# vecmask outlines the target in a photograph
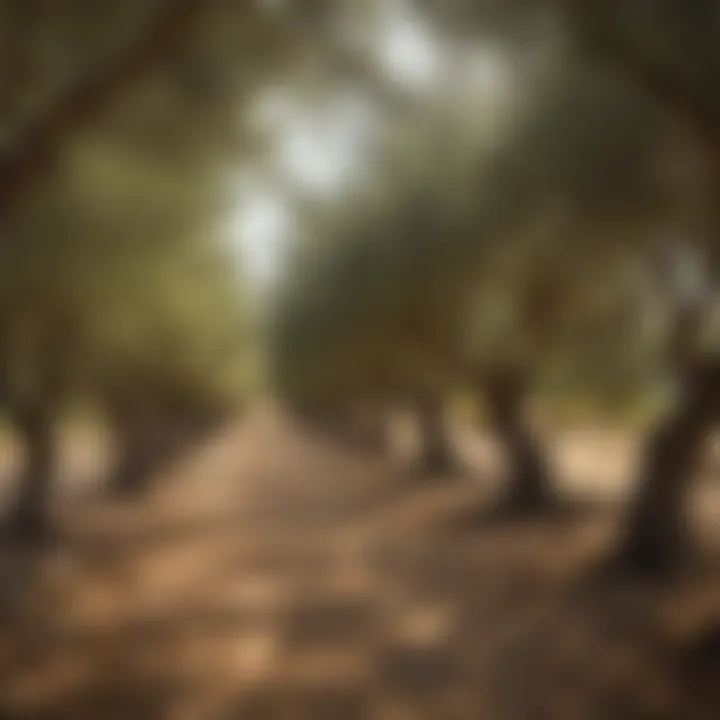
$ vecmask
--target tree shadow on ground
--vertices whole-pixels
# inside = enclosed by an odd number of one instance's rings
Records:
[[[709,562],[674,584],[658,588],[593,574],[616,535],[620,516],[611,502],[570,501],[531,521],[501,522],[493,510],[492,482],[416,484],[399,477],[394,465],[294,446],[289,439],[281,454],[260,447],[265,465],[256,470],[230,453],[215,466],[204,458],[203,475],[228,491],[207,507],[195,501],[216,491],[210,482],[198,484],[194,465],[177,487],[182,513],[151,502],[127,507],[88,503],[62,514],[59,539],[38,553],[23,554],[16,548],[4,552],[8,576],[25,577],[13,609],[0,612],[0,716],[9,720],[201,720],[411,718],[442,720],[489,718],[501,720],[647,718],[689,720],[717,717],[719,698],[717,625],[720,602],[720,569]],[[66,574],[45,596],[44,577]]]
[[[629,583],[592,580],[592,569],[613,533],[614,514],[606,507],[594,514],[585,507],[567,522],[553,520],[496,527],[489,533],[468,533],[466,526],[446,524],[441,533],[402,533],[381,538],[362,556],[350,558],[301,547],[276,547],[277,563],[254,564],[241,552],[195,576],[207,591],[201,603],[168,597],[149,615],[119,622],[43,632],[13,622],[3,628],[1,715],[10,719],[130,718],[249,718],[350,718],[480,718],[699,718],[716,717],[720,693],[720,616],[720,576],[715,565],[663,589]],[[277,604],[261,593],[251,607],[221,590],[228,581],[247,590],[260,570],[281,589]],[[347,571],[351,562],[366,582],[340,588],[330,582],[334,572]],[[324,557],[323,582],[318,581],[308,568]],[[119,597],[120,608],[130,599]]]

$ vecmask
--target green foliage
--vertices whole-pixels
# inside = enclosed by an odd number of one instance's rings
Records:
[[[697,211],[697,197],[707,186],[707,177],[690,144],[661,110],[615,73],[560,65],[545,90],[494,146],[474,147],[475,180],[469,184],[466,167],[431,163],[439,136],[424,135],[412,163],[384,180],[381,200],[366,206],[353,197],[334,223],[314,229],[318,236],[301,245],[276,306],[274,358],[280,393],[383,394],[390,388],[453,387],[499,364],[521,362],[543,382],[611,399],[624,397],[657,373],[659,347],[638,331],[640,301],[633,271],[650,257],[659,229],[668,223],[677,225]]]
[[[230,404],[243,396],[257,371],[248,358],[251,340],[241,277],[229,247],[223,246],[227,169],[235,169],[243,147],[242,116],[245,101],[263,76],[286,72],[304,41],[295,17],[277,16],[252,3],[196,2],[195,22],[180,25],[171,42],[162,45],[163,32],[149,33],[165,17],[170,26],[190,3],[171,1],[121,3],[41,2],[7,3],[0,7],[1,52],[3,60],[1,143],[13,161],[1,169],[0,193],[11,192],[19,178],[24,189],[12,218],[2,226],[3,260],[0,269],[0,343],[5,369],[2,377],[6,397],[33,396],[33,401],[58,407],[81,396],[102,404],[108,396],[122,393],[152,402],[152,396],[183,395],[188,403]],[[124,75],[127,58],[153,41],[161,47],[148,47],[147,60]],[[85,87],[100,88],[97,112],[85,113]]]
[[[82,141],[66,151],[64,164],[16,224],[5,265],[3,318],[24,318],[15,328],[7,328],[4,339],[15,355],[22,346],[27,347],[20,366],[42,377],[52,368],[62,388],[63,402],[75,401],[80,394],[102,404],[105,393],[134,392],[146,395],[173,392],[199,403],[203,397],[227,404],[245,392],[240,382],[247,338],[239,271],[230,257],[230,249],[220,245],[220,181],[211,164],[189,166],[181,173],[123,144],[106,140]],[[59,333],[50,357],[40,340]],[[31,345],[22,338],[32,326],[39,338]]]
[[[709,5],[694,13],[678,0],[614,2],[602,4],[538,3],[532,12],[516,3],[485,3],[462,18],[446,7],[424,8],[435,21],[467,47],[468,36],[481,25],[476,41],[491,43],[515,85],[495,101],[464,103],[457,93],[436,93],[405,123],[388,112],[365,187],[349,193],[317,223],[308,223],[275,303],[269,333],[271,380],[283,395],[326,398],[452,388],[503,362],[523,363],[547,386],[578,388],[607,397],[624,395],[658,364],[659,344],[637,332],[639,302],[627,273],[648,256],[659,227],[699,216],[714,180],[680,123],[698,102],[708,114],[716,108],[717,50]],[[251,144],[241,121],[247,97],[270,76],[298,87],[337,83],[335,45],[317,45],[328,36],[306,34],[332,9],[324,3],[294,4],[272,14],[257,4],[211,0],[168,58],[162,58],[106,113],[62,143],[63,153],[5,231],[0,280],[0,340],[8,368],[6,385],[56,397],[110,394],[135,383],[139,395],[170,386],[189,395],[232,396],[259,380],[257,353],[250,358],[249,311],[226,249],[218,245],[225,173]],[[12,3],[0,7],[1,60],[18,70],[3,87],[3,144],[11,150],[68,89],[123,57],[168,3],[46,2]],[[576,43],[567,49],[547,29],[559,9]],[[537,38],[550,45],[542,73],[528,70]],[[671,90],[637,82],[647,63],[666,78]],[[365,70],[351,77],[353,87],[388,89]],[[618,60],[614,68],[594,64],[598,57]]]

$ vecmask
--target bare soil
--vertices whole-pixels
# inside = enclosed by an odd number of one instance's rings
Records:
[[[67,464],[57,505],[58,538],[43,550],[4,547],[0,556],[0,718],[11,720],[285,720],[423,720],[536,720],[642,718],[720,718],[720,494],[716,482],[704,482],[696,496],[697,532],[703,543],[685,574],[669,585],[651,586],[607,577],[598,571],[620,529],[637,445],[632,438],[595,430],[551,439],[566,509],[526,523],[496,523],[490,510],[502,472],[491,443],[464,429],[455,435],[468,467],[462,477],[417,479],[402,460],[373,458],[334,448],[289,426],[272,408],[260,408],[164,472],[152,496],[140,503],[118,503],[91,492],[92,466],[101,462],[88,440]]]

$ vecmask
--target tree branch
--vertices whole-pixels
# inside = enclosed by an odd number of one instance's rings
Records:
[[[51,167],[68,135],[102,113],[109,103],[129,88],[158,63],[168,56],[191,23],[196,13],[203,5],[202,0],[168,0],[165,8],[153,22],[143,38],[114,64],[90,76],[69,90],[50,111],[30,128],[14,151],[0,165],[0,233],[15,207]]]
[[[720,118],[687,88],[656,66],[625,45],[617,44],[615,48],[614,58],[619,65],[633,81],[651,96],[664,105],[677,116],[704,146],[712,148],[717,157],[720,158]]]
[[[598,15],[598,6],[590,0],[560,0],[560,6],[574,29],[579,32],[581,42],[584,37],[590,38],[592,49],[601,59],[614,65],[643,91],[660,103],[673,113],[704,146],[712,150],[715,162],[720,164],[720,119],[716,110],[706,104],[692,90],[646,55],[629,40],[622,37],[622,29],[601,26],[607,21],[607,16]],[[606,6],[600,10],[609,11]]]

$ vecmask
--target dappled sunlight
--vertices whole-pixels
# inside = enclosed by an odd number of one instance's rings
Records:
[[[3,706],[10,716],[40,717],[52,707],[53,717],[86,717],[100,693],[124,692],[119,707],[138,717],[213,717],[212,713],[266,711],[279,718],[302,708],[329,718],[344,708],[371,718],[402,711],[437,718],[451,712],[527,713],[542,707],[567,718],[591,705],[623,712],[687,701],[688,687],[674,669],[714,617],[720,591],[717,575],[661,590],[597,580],[593,567],[612,537],[615,513],[601,509],[566,520],[491,528],[453,526],[452,515],[482,500],[481,476],[454,488],[453,503],[448,488],[405,485],[402,492],[377,497],[372,505],[358,504],[349,515],[344,503],[326,501],[309,514],[299,503],[269,513],[264,496],[302,480],[302,495],[351,496],[385,466],[383,483],[395,483],[387,465],[352,452],[318,446],[267,410],[259,409],[178,467],[177,475],[153,501],[141,532],[147,533],[156,519],[158,540],[134,538],[139,529],[131,523],[116,528],[114,546],[95,560],[91,530],[82,545],[60,539],[52,561],[41,570],[44,590],[24,621],[38,630],[33,636],[17,625],[8,633],[2,654]],[[171,496],[194,492],[181,478],[195,466],[205,479],[200,525],[194,529],[184,503],[176,504],[173,535]],[[610,439],[589,436],[568,444],[566,454],[601,452]],[[267,485],[263,471],[278,466],[269,448],[282,446],[285,469]],[[84,503],[72,512],[74,527],[92,519],[94,508]],[[149,511],[138,505],[126,518]]]
[[[716,3],[683,0],[525,3],[500,0],[95,0],[91,2],[0,2],[0,712],[1,720],[710,720],[720,711],[720,305],[718,301],[720,47]]]

